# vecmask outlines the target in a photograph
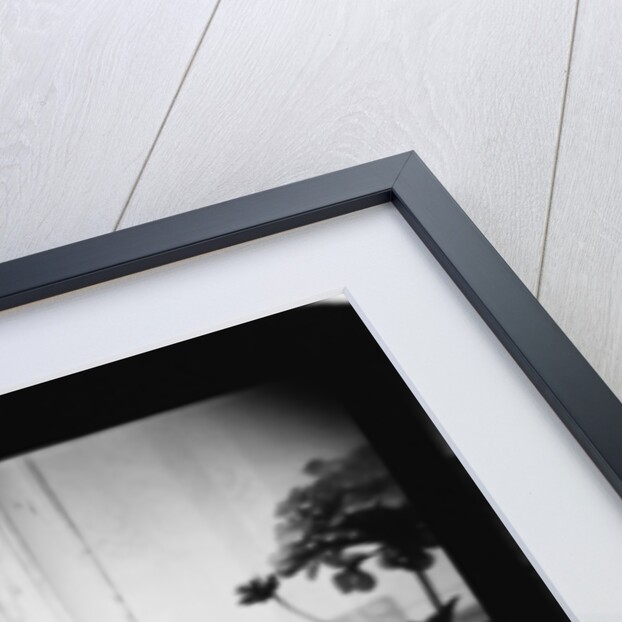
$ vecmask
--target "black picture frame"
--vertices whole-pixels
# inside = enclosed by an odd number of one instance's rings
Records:
[[[361,165],[60,247],[0,264],[0,306],[2,310],[233,245],[391,201],[468,300],[620,496],[622,494],[622,404],[614,394],[418,156],[408,152]]]

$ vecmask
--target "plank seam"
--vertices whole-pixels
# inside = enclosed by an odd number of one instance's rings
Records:
[[[543,230],[539,267],[537,277],[535,288],[535,297],[540,300],[543,273],[545,261],[545,257],[548,239],[552,207],[556,182],[562,135],[566,109],[571,67],[575,42],[580,0],[576,0],[569,50],[565,80],[556,142],[553,166],[551,180]]]
[[[222,0],[217,0],[213,10],[209,17],[196,46],[195,47],[178,86],[168,107],[161,123],[157,131],[154,139],[148,151],[144,161],[134,182],[125,203],[113,228],[113,232],[118,230],[125,215],[139,183],[148,164],[163,130],[168,120],[196,58]]]

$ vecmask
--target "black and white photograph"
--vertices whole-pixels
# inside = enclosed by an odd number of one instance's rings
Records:
[[[276,385],[232,393],[55,447],[0,466],[3,531],[17,530],[23,540],[22,556],[29,550],[55,558],[43,580],[58,594],[72,621],[100,618],[71,616],[90,600],[89,591],[107,591],[118,620],[256,622],[328,621],[332,622],[483,621],[488,619],[413,503],[409,501],[358,429],[338,405],[289,387]],[[46,499],[49,516],[38,516],[40,500],[30,498],[27,483]],[[2,592],[12,589],[10,572],[4,572]]]
[[[40,440],[41,448],[0,461],[0,619],[4,622],[296,622],[484,622],[509,620],[524,607],[544,607],[560,620],[553,600],[492,512],[349,305],[339,301],[299,309],[42,385],[33,399],[60,422],[93,415],[77,438]],[[161,412],[162,404],[180,403]],[[109,383],[112,390],[97,395]]]

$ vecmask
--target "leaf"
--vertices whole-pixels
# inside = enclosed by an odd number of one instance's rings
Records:
[[[454,597],[443,606],[442,606],[440,610],[427,619],[426,622],[452,622],[453,618],[453,611],[456,604],[459,599],[458,597]]]
[[[334,574],[332,578],[333,582],[340,591],[346,594],[350,593],[353,590],[350,572],[346,570]]]
[[[320,560],[314,560],[309,563],[306,569],[307,577],[313,580],[317,577],[320,567]]]
[[[376,585],[376,580],[374,576],[367,572],[362,570],[360,570],[355,573],[356,578],[355,585],[355,589],[358,591],[371,591]]]
[[[235,591],[240,596],[238,604],[245,605],[249,605],[268,601],[274,597],[279,586],[279,581],[275,575],[271,574],[264,578],[257,577],[252,579],[246,583],[238,586]]]
[[[349,593],[355,591],[362,591],[364,592],[372,590],[376,585],[376,581],[375,577],[366,571],[359,569],[345,569],[338,572],[333,575],[333,581],[338,588],[344,593]]]
[[[308,485],[294,487],[276,509],[277,520],[276,531],[278,550],[270,561],[279,577],[290,577],[305,571],[308,577],[315,578],[321,564],[339,569],[359,566],[365,558],[352,556],[347,550],[360,546],[376,551],[383,567],[410,570],[428,569],[435,559],[425,550],[438,545],[422,520],[419,511],[404,495],[370,446],[364,445],[339,458],[310,460],[304,467],[304,472],[312,479]],[[337,573],[334,578],[335,584],[340,590],[369,590],[370,578]]]

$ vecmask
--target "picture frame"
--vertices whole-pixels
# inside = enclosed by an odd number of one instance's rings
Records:
[[[577,442],[617,494],[622,494],[622,406],[619,401],[415,153],[409,152],[146,224],[0,264],[0,302],[7,329],[31,308],[44,309],[57,298],[70,297],[87,288],[120,280],[130,287],[127,277],[222,250],[377,206],[390,204],[454,284]],[[584,604],[567,604],[569,585],[562,585],[546,571],[552,587],[573,615],[582,615]],[[21,380],[22,385],[7,385],[3,392],[28,388],[28,382]],[[611,518],[620,508],[611,505]],[[607,504],[613,501],[606,491]],[[520,533],[514,534],[522,545]],[[12,364],[6,359],[5,370]],[[33,378],[32,385],[43,378]],[[605,606],[605,616],[611,613]]]
[[[620,495],[622,489],[622,404],[415,153],[409,152],[127,229],[0,264],[0,310],[31,302],[268,235],[390,201],[423,242]]]

